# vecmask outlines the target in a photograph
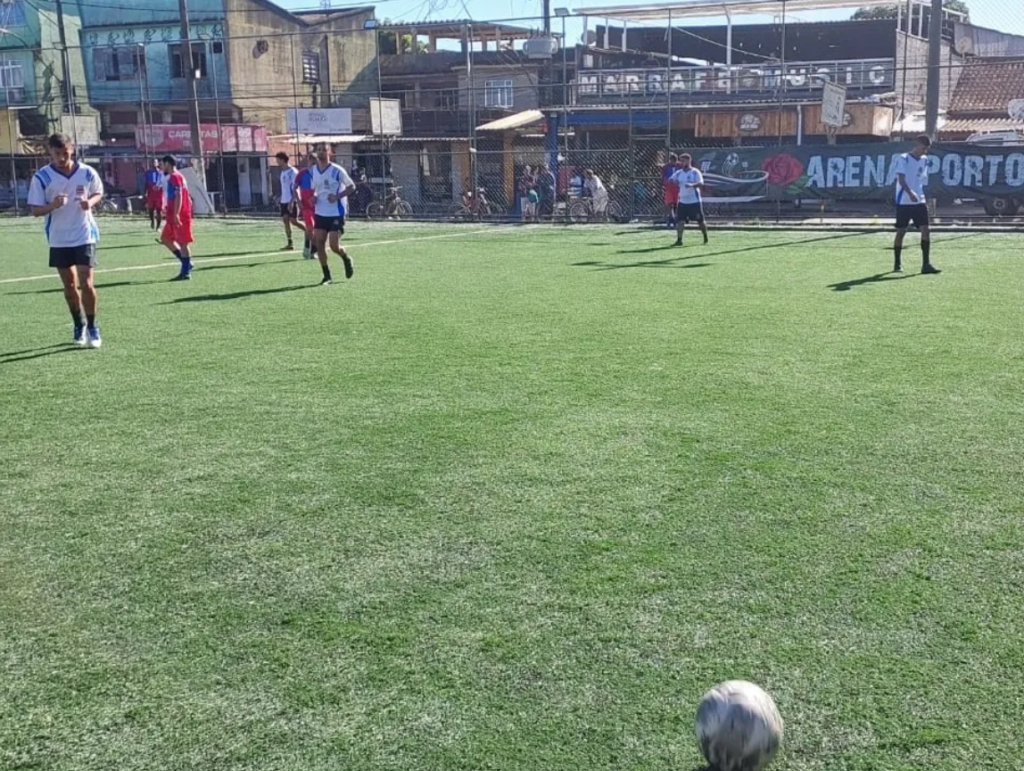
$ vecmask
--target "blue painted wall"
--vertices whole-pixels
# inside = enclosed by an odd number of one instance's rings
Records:
[[[154,103],[184,102],[188,98],[186,78],[172,78],[171,46],[180,44],[180,28],[176,20],[177,14],[175,1],[175,21],[143,24],[124,24],[102,27],[86,27],[81,31],[82,53],[89,90],[90,101],[93,105],[117,103],[139,104],[140,100],[140,83],[137,76],[113,80],[108,78],[103,66],[97,66],[97,51],[116,49],[140,49],[144,51],[145,71],[148,87],[148,98]],[[191,28],[193,42],[206,42],[207,76],[197,82],[199,100],[214,100],[215,84],[217,96],[223,101],[231,98],[227,66],[227,49],[224,40],[224,20],[206,22],[194,22]],[[221,43],[221,53],[214,53],[214,43]]]
[[[102,3],[83,0],[80,9],[83,28],[102,28],[116,26],[133,26],[141,28],[158,27],[165,25],[177,26],[179,19],[178,0],[124,0],[119,4],[109,2]],[[189,16],[193,24],[224,19],[224,0],[189,0]]]

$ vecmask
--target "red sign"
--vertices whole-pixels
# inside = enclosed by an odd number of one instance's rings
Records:
[[[267,153],[267,136],[265,127],[243,124],[222,124],[219,130],[216,124],[200,124],[203,153],[225,152],[230,153]],[[191,148],[191,130],[187,124],[158,124],[144,127],[135,126],[136,148],[158,152],[189,152]]]

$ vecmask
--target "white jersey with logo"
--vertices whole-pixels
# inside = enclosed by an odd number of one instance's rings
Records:
[[[353,184],[350,175],[340,166],[331,162],[325,169],[321,170],[318,164],[310,167],[312,187],[315,195],[315,215],[323,217],[345,217],[346,207],[347,200],[340,197],[342,191]],[[328,198],[332,195],[339,196],[333,204]]]
[[[280,200],[282,204],[291,204],[294,200],[294,190],[298,171],[295,167],[287,166],[281,171],[280,178],[281,191]]]
[[[682,204],[696,204],[701,202],[701,197],[699,188],[687,185],[700,185],[704,182],[702,173],[697,169],[691,166],[689,169],[680,169],[673,174],[670,180],[678,186],[679,193],[678,202]]]
[[[895,173],[904,175],[907,186],[918,196],[917,202],[905,192],[897,177],[895,200],[897,205],[917,205],[925,202],[925,194],[924,189],[928,182],[928,159],[926,155],[918,159],[910,153],[899,156],[895,168]]]
[[[28,199],[29,206],[40,207],[48,205],[60,194],[65,194],[67,198],[65,204],[45,216],[44,227],[49,246],[55,248],[74,247],[98,243],[99,231],[91,210],[82,210],[80,202],[104,191],[102,182],[95,170],[84,164],[76,163],[67,175],[59,171],[51,164],[37,171],[31,182]]]

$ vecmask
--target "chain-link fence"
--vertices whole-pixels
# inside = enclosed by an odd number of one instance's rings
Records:
[[[994,0],[946,1],[940,25],[932,25],[932,0],[906,0],[888,5],[791,14],[783,1],[771,15],[699,15],[687,4],[602,9],[600,19],[581,11],[555,19],[549,36],[543,19],[378,24],[369,9],[331,11],[290,21],[265,9],[233,9],[217,22],[194,24],[192,35],[196,92],[193,100],[175,17],[141,26],[109,19],[98,25],[92,5],[83,9],[81,43],[68,45],[71,79],[83,82],[66,89],[52,48],[18,46],[0,29],[0,98],[6,94],[7,112],[0,119],[0,208],[23,207],[31,172],[45,161],[45,133],[70,125],[76,133],[95,120],[79,155],[100,168],[113,205],[121,212],[139,211],[145,172],[155,158],[168,152],[193,165],[217,212],[270,215],[279,211],[280,185],[274,154],[284,150],[300,166],[317,143],[327,143],[358,184],[348,206],[353,216],[446,220],[641,221],[665,217],[670,153],[689,153],[705,178],[705,206],[714,215],[738,220],[885,217],[893,206],[896,158],[923,132],[935,139],[928,193],[941,217],[1015,224],[1024,206],[1024,10]],[[199,162],[189,123],[198,123],[204,159]],[[36,61],[37,88],[30,88],[27,60]],[[396,111],[385,121],[384,102]]]

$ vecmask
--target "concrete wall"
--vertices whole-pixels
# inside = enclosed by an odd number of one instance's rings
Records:
[[[395,144],[390,156],[393,184],[402,187],[400,194],[403,199],[408,201],[415,209],[421,204],[419,152],[417,143],[408,142]]]
[[[376,51],[373,33],[363,29],[363,22],[372,17],[372,13],[340,14],[337,18],[311,25],[284,14],[272,13],[252,0],[224,0],[227,13],[228,67],[233,85],[232,102],[242,109],[244,122],[266,126],[270,134],[285,133],[285,110],[290,107],[367,106],[365,94],[359,104],[343,103],[341,97],[347,93],[350,85],[375,62]],[[319,53],[321,81],[318,85],[302,84],[302,56],[305,51]]]
[[[487,81],[511,80],[513,91],[513,105],[507,109],[512,112],[539,108],[539,99],[538,76],[536,72],[517,67],[480,66],[473,68],[473,84],[476,108],[485,109],[485,90]],[[469,109],[469,81],[466,68],[458,68],[458,81],[460,108],[464,110]]]
[[[906,112],[924,109],[928,77],[928,57],[929,45],[928,41],[897,32],[896,84],[894,89],[898,105],[903,103],[904,93],[904,77],[906,85]],[[955,88],[963,69],[963,58],[954,52],[949,43],[943,41],[942,46],[940,78],[940,113],[948,108]],[[904,70],[904,57],[906,50],[906,61]]]

